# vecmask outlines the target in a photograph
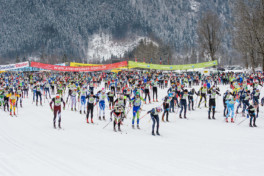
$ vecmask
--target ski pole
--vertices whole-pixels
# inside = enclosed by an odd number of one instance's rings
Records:
[[[99,116],[98,107],[99,105],[96,105],[97,109],[97,117],[99,120]]]
[[[106,124],[103,128],[103,129],[107,127],[112,121],[110,121],[110,122]]]
[[[239,125],[244,122],[247,118],[245,118],[245,119],[238,123],[237,125]]]
[[[132,109],[132,105],[126,114],[127,115],[130,111]]]
[[[18,115],[18,106],[16,107],[17,111],[17,117]]]
[[[142,119],[149,113],[147,113],[140,118],[141,119]]]

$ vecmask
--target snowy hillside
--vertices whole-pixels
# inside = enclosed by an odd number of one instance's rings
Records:
[[[111,35],[102,33],[104,34],[94,34],[89,42],[87,57],[89,59],[99,59],[99,60],[103,59],[107,60],[112,58],[111,56],[113,55],[119,57],[123,57],[124,53],[127,52],[131,51],[133,49],[138,45],[140,40],[145,39],[146,39],[146,43],[148,43],[152,41],[154,45],[158,46],[158,44],[148,38],[137,36],[132,37],[127,39],[119,40],[115,40]]]
[[[194,47],[197,41],[196,26],[204,11],[211,10],[221,16],[226,26],[229,26],[232,16],[232,8],[235,2],[228,0],[216,0],[212,1],[190,0],[126,0],[102,0],[98,1],[92,0],[76,0],[72,1],[60,0],[40,0],[36,1],[20,0],[5,0],[0,3],[1,14],[0,19],[1,26],[0,31],[0,59],[3,58],[13,59],[17,57],[39,56],[43,54],[62,56],[65,54],[72,59],[86,58],[87,50],[90,44],[89,41],[93,40],[92,36],[102,32],[111,34],[117,39],[127,39],[128,32],[141,36],[147,37],[151,35],[156,37],[164,43],[170,45],[177,53],[187,47]],[[225,36],[226,43],[230,42],[229,36]],[[128,38],[130,41],[135,38]]]
[[[107,110],[107,121],[98,121],[97,112],[95,108],[95,125],[85,123],[85,116],[69,110],[69,105],[62,113],[62,130],[53,129],[52,124],[53,116],[46,99],[43,106],[36,107],[30,98],[23,101],[24,108],[18,110],[18,117],[11,117],[1,109],[0,114],[1,119],[0,128],[0,176],[29,176],[33,175],[44,176],[67,176],[108,175],[133,176],[137,175],[148,176],[165,176],[175,175],[188,176],[192,175],[199,176],[259,176],[263,174],[264,156],[263,144],[264,120],[262,110],[257,121],[258,128],[248,128],[248,120],[238,125],[243,119],[239,113],[234,124],[224,122],[222,115],[222,98],[218,98],[216,120],[207,120],[207,109],[203,108],[187,114],[188,120],[178,118],[178,114],[172,112],[169,117],[170,123],[162,122],[160,126],[161,136],[151,136],[151,124],[149,116],[144,117],[140,122],[141,130],[131,128],[131,112],[121,128],[124,132],[113,132],[112,123],[104,129],[101,129],[109,122],[109,110]],[[143,106],[142,116],[151,108],[161,104],[161,98],[165,94],[165,90],[159,91],[160,102]]]

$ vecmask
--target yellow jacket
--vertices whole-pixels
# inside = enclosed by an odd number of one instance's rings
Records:
[[[6,97],[9,97],[12,102],[15,102],[18,96],[19,98],[20,96],[20,95],[15,93],[15,94],[12,95],[10,92]]]

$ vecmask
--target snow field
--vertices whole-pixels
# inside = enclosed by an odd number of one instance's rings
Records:
[[[121,128],[124,132],[113,132],[113,123],[109,124],[106,128],[102,129],[109,121],[109,111],[106,107],[106,121],[98,121],[97,108],[94,109],[94,124],[86,124],[85,115],[70,111],[67,104],[65,112],[62,109],[62,130],[54,129],[52,124],[53,114],[49,106],[49,101],[45,100],[42,107],[32,104],[31,93],[29,99],[24,99],[23,108],[19,108],[18,117],[10,117],[6,111],[0,110],[0,176],[26,176],[33,175],[44,176],[101,175],[143,175],[159,176],[167,175],[224,176],[257,176],[263,174],[264,139],[263,134],[264,128],[263,107],[260,108],[260,114],[257,120],[258,128],[248,128],[249,119],[239,125],[236,125],[244,119],[239,113],[234,124],[224,123],[222,97],[218,97],[217,106],[216,120],[208,120],[208,109],[203,107],[187,113],[188,120],[179,118],[179,114],[169,113],[169,123],[160,122],[160,136],[151,136],[151,130],[152,122],[149,115],[145,116],[140,122],[141,130],[131,128],[132,109]],[[162,104],[161,99],[166,95],[167,89],[158,90],[159,102],[142,106],[141,118],[148,110]],[[227,87],[220,86],[222,96]]]

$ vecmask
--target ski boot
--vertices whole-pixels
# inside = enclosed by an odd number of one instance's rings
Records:
[[[59,121],[58,128],[61,129],[61,126]]]
[[[249,127],[253,127],[251,123],[250,122]]]
[[[133,130],[135,128],[133,123],[132,126]]]
[[[73,108],[71,108],[71,111],[73,111]]]
[[[152,130],[152,135],[155,136],[154,130],[153,132]]]
[[[210,114],[209,116],[208,114],[208,119],[211,120]]]
[[[99,116],[99,120],[101,120],[101,116]]]
[[[140,129],[139,125],[137,123],[137,129]]]
[[[255,127],[257,127],[257,125],[255,124],[252,125]]]
[[[80,114],[82,114],[82,111],[80,109]]]
[[[121,131],[120,126],[118,126],[118,131],[122,132]]]
[[[85,114],[86,114],[85,110],[84,113]]]
[[[228,118],[226,118],[226,123],[228,123]]]
[[[234,121],[232,117],[231,119],[231,123],[234,123]]]
[[[103,116],[103,120],[105,120],[105,116]]]
[[[91,123],[94,123],[92,117],[91,119]]]
[[[76,111],[77,111],[76,107],[75,110]]]
[[[158,131],[157,129],[156,133],[159,137],[160,135]]]
[[[115,127],[114,125],[113,129],[116,133],[117,131]]]
[[[181,114],[180,113],[179,118],[183,119],[182,118]]]
[[[169,122],[168,118],[166,118],[166,121]]]
[[[87,119],[87,123],[89,123],[88,117]]]

